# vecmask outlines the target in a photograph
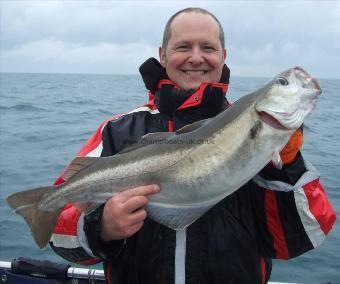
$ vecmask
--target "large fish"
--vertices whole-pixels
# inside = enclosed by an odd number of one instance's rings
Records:
[[[188,125],[173,133],[152,133],[146,135],[136,144],[111,157],[99,158],[81,157],[75,158],[64,173],[65,183],[55,187],[43,187],[16,193],[8,197],[7,201],[15,212],[23,216],[30,227],[34,238],[39,247],[44,247],[48,243],[63,206],[68,203],[85,204],[96,202],[98,206],[116,193],[137,186],[152,184],[159,184],[161,189],[160,193],[150,196],[146,210],[150,218],[173,229],[179,229],[188,226],[218,202],[235,191],[252,178],[269,162],[279,155],[278,153],[285,145],[294,131],[302,125],[306,117],[314,108],[321,90],[318,83],[300,67],[295,67],[280,74],[263,87],[237,101],[229,108],[215,117]]]

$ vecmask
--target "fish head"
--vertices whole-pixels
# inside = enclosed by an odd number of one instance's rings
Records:
[[[277,76],[272,80],[260,91],[262,94],[255,104],[255,108],[263,121],[276,128],[287,129],[291,130],[299,128],[303,123],[306,117],[312,112],[315,107],[318,97],[321,93],[321,89],[318,82],[304,70],[300,67],[294,67],[283,72]]]

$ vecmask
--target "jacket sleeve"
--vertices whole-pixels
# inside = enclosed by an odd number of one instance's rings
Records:
[[[57,224],[50,240],[50,245],[54,251],[62,257],[69,261],[83,265],[95,264],[101,260],[93,253],[84,229],[84,222],[86,218],[85,214],[73,204],[67,204],[64,208],[60,216]],[[102,156],[104,140],[103,135],[104,130],[109,121],[117,118],[118,117],[113,117],[101,124],[97,130],[78,153],[77,156],[82,156],[97,157]],[[55,181],[55,186],[66,181],[63,180],[62,175]]]
[[[319,175],[315,168],[308,162],[304,160],[299,152],[295,160],[291,164],[283,166],[281,170],[276,169],[273,165],[269,164],[251,181],[251,191],[253,206],[253,211],[259,246],[264,256],[281,259],[287,259],[295,257],[304,253],[320,245],[331,229],[336,219],[335,213],[327,197],[324,189],[320,181]]]

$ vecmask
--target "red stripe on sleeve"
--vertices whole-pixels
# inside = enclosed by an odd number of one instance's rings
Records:
[[[275,192],[267,190],[265,194],[265,207],[267,226],[269,231],[273,237],[274,244],[274,248],[276,252],[276,257],[280,259],[288,259],[289,255],[287,246],[281,221],[278,210],[276,199]]]
[[[59,234],[69,235],[76,236],[77,234],[77,223],[79,218],[81,214],[81,209],[80,209],[76,207],[71,204],[67,204],[64,208],[60,216],[59,217],[58,222],[54,230],[54,233]]]
[[[78,158],[80,155],[80,157],[85,156],[96,148],[101,143],[102,139],[102,130],[105,125],[108,121],[112,120],[114,118],[110,118],[100,125],[97,130],[94,134],[87,142],[85,145],[77,154]]]
[[[310,211],[314,215],[318,222],[321,228],[325,235],[330,231],[336,219],[336,215],[325,193],[324,189],[319,180],[315,180],[303,186],[303,188],[308,201]]]

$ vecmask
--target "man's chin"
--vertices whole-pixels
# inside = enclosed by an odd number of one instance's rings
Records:
[[[200,86],[203,81],[204,83],[204,80],[197,82],[191,82],[183,83],[181,87],[181,88],[186,91],[194,89],[192,90],[194,90],[198,89]]]

